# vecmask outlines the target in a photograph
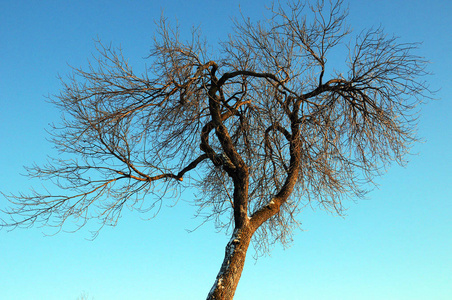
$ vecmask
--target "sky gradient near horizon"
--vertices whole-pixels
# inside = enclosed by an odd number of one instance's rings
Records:
[[[423,42],[419,53],[431,61],[428,69],[434,74],[427,78],[438,99],[423,105],[419,124],[419,135],[425,141],[416,145],[407,167],[392,166],[387,174],[377,180],[379,187],[370,193],[367,199],[346,203],[348,209],[346,218],[335,217],[321,210],[308,208],[300,215],[301,229],[295,235],[291,248],[285,249],[276,244],[270,255],[253,260],[254,249],[250,249],[235,299],[277,300],[282,299],[326,300],[373,299],[397,300],[452,299],[452,122],[450,117],[452,110],[452,33],[452,1],[350,0],[348,24],[357,32],[370,27],[382,26],[389,35],[393,34],[408,42]],[[191,26],[199,26],[211,44],[226,38],[231,28],[231,17],[239,17],[239,11],[257,20],[265,14],[265,7],[270,1],[245,0],[221,1],[86,1],[45,1],[1,0],[0,5],[0,141],[0,192],[26,191],[32,182],[19,174],[24,173],[23,166],[45,162],[46,155],[52,153],[52,145],[46,141],[48,124],[59,121],[60,113],[46,101],[46,95],[58,93],[60,86],[58,75],[66,76],[72,67],[84,66],[95,51],[95,39],[121,46],[131,65],[139,69],[144,67],[157,20],[163,12],[171,20],[178,20],[183,35],[189,38]],[[139,213],[126,211],[116,227],[104,228],[95,240],[90,241],[90,226],[75,233],[62,232],[49,236],[54,230],[46,228],[17,229],[13,231],[0,230],[0,299],[17,300],[43,299],[47,300],[76,299],[85,291],[94,300],[145,299],[205,299],[221,265],[228,236],[215,231],[213,224],[207,223],[189,234],[202,221],[193,217],[196,210],[189,202],[195,191],[187,191],[174,207],[164,206],[154,219],[146,220]],[[0,197],[0,208],[6,207],[5,199]]]

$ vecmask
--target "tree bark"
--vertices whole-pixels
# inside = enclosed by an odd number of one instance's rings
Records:
[[[230,240],[227,245],[225,251],[225,257],[214,284],[206,299],[208,300],[232,300],[234,296],[237,286],[241,276],[245,261],[247,250],[249,246],[253,232],[248,226],[239,229],[235,229]]]

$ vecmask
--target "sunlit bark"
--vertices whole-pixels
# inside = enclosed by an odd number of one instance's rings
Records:
[[[50,159],[47,165],[27,168],[30,177],[51,180],[62,192],[33,191],[29,194],[7,195],[12,207],[6,212],[11,218],[2,222],[1,226],[16,227],[37,224],[61,227],[70,219],[83,226],[91,219],[97,219],[101,225],[116,225],[124,206],[144,212],[156,209],[165,200],[192,184],[203,193],[194,203],[199,206],[199,215],[214,220],[217,228],[232,228],[232,238],[226,247],[225,258],[208,299],[232,299],[243,269],[247,251],[252,241],[258,254],[265,253],[274,242],[287,243],[298,224],[297,215],[306,205],[319,206],[338,215],[342,214],[344,200],[363,196],[375,177],[381,175],[392,162],[404,163],[403,159],[416,139],[416,108],[430,93],[422,79],[426,60],[413,54],[418,45],[400,43],[397,38],[388,37],[379,29],[364,31],[354,37],[345,22],[347,14],[341,7],[342,0],[324,4],[322,0],[309,7],[301,1],[294,1],[285,6],[275,6],[270,9],[271,18],[254,24],[246,18],[236,22],[233,35],[221,43],[217,56],[208,53],[209,48],[195,30],[190,41],[182,42],[177,31],[162,18],[149,58],[151,66],[145,74],[136,75],[119,50],[99,44],[99,57],[86,69],[74,69],[74,74],[62,82],[63,89],[51,99],[63,114],[62,122],[51,130],[53,144],[61,155]],[[345,70],[336,70],[326,62],[331,49],[349,44],[344,59],[348,64]]]

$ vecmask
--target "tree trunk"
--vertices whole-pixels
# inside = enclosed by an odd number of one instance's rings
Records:
[[[252,231],[246,227],[244,228],[234,230],[231,239],[226,246],[225,257],[214,284],[208,295],[207,300],[232,300],[234,296],[244,265],[247,251],[252,235]]]

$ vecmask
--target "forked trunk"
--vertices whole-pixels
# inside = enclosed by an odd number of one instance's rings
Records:
[[[225,253],[225,257],[220,270],[215,281],[214,285],[208,295],[207,300],[232,300],[234,296],[237,286],[241,276],[245,261],[247,250],[253,233],[247,228],[235,230],[231,238],[226,247]]]

